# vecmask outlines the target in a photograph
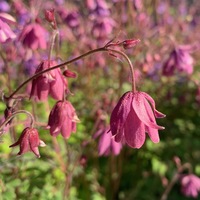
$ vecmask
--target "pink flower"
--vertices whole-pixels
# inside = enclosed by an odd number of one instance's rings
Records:
[[[71,134],[71,132],[76,132],[76,123],[80,121],[79,120],[77,116],[74,108],[70,102],[68,101],[58,101],[53,108],[50,113],[48,122],[48,126],[50,129],[50,134],[53,136],[57,136],[60,132],[64,138],[69,138]]]
[[[54,99],[58,100],[61,100],[63,97],[65,89],[66,91],[67,86],[67,82],[63,77],[61,73],[60,68],[56,68],[58,69],[55,69],[43,74],[32,81],[32,87],[30,97],[35,97],[36,100],[43,101],[47,100],[49,93]],[[51,67],[52,66],[56,66],[57,64],[56,62],[51,60],[50,62],[47,60],[44,61],[43,60],[36,70],[35,74],[36,73],[38,73],[42,71]]]
[[[190,197],[197,198],[198,194],[198,193],[200,190],[200,178],[192,174],[188,175],[184,175],[181,179],[181,191],[185,196]]]
[[[22,32],[19,37],[19,40],[21,40],[24,46],[29,48],[33,50],[35,50],[39,48],[44,49],[46,49],[47,46],[46,37],[47,32],[46,31],[40,24],[36,23],[31,23],[33,24],[26,25],[22,31]]]
[[[116,142],[112,136],[112,135],[108,128],[101,128],[95,133],[93,137],[95,139],[100,136],[98,147],[98,150],[99,156],[103,156],[101,155],[108,156],[109,154],[118,155],[120,152],[122,147],[122,143],[120,142]]]
[[[24,129],[18,141],[8,147],[16,147],[14,146],[20,145],[20,150],[18,154],[19,155],[21,155],[29,151],[32,151],[39,159],[40,155],[39,150],[38,151],[38,146],[45,146],[45,144],[41,139],[40,141],[39,135],[37,129],[28,127]]]
[[[15,22],[15,19],[13,17],[6,13],[0,13],[0,43],[4,43],[5,42],[9,39],[15,39],[16,37],[16,35],[11,29],[7,23],[8,21],[8,23],[11,22],[11,23]]]
[[[140,148],[144,143],[146,136],[145,132],[149,134],[150,139],[155,143],[159,142],[158,130],[163,130],[164,127],[157,125],[155,118],[161,118],[166,116],[155,109],[155,101],[147,93],[143,92],[133,92],[129,91],[122,96],[113,111],[111,115],[110,123],[111,131],[112,135],[115,136],[115,141],[118,142],[124,140],[130,147],[135,148]]]
[[[180,72],[184,72],[190,75],[193,71],[193,63],[194,61],[190,54],[193,50],[194,47],[191,45],[187,45],[183,46],[183,45],[174,49],[171,53],[169,57],[165,63],[163,67],[163,75],[170,76],[172,76],[176,70]]]

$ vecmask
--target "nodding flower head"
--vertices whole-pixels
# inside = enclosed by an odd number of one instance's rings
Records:
[[[190,197],[197,198],[198,194],[198,193],[200,190],[200,178],[193,174],[188,174],[190,175],[183,175],[180,180],[181,186],[181,191],[185,196]]]
[[[77,116],[74,108],[70,102],[68,101],[58,101],[53,108],[50,113],[48,122],[48,126],[50,129],[50,134],[53,136],[57,136],[60,132],[64,138],[69,138],[71,134],[71,132],[76,132],[76,123],[80,121],[79,120]]]
[[[150,139],[155,143],[159,142],[158,130],[163,130],[164,127],[157,125],[155,118],[165,117],[165,115],[156,110],[155,105],[155,101],[147,93],[143,92],[133,92],[131,91],[124,94],[120,99],[118,103],[112,112],[110,122],[111,132],[117,142],[124,140],[130,147],[135,148],[141,148],[145,141],[146,136],[145,131],[149,135]]]
[[[67,90],[67,80],[64,79],[61,73],[61,72],[60,68],[56,68],[37,77],[32,81],[32,87],[30,96],[31,98],[34,97],[35,99],[36,100],[43,101],[47,100],[49,93],[54,99],[58,100],[61,100],[63,97],[65,90]],[[36,70],[35,74],[36,74],[44,70],[48,69],[53,66],[55,66],[58,64],[54,61],[50,61],[46,60],[44,62],[43,60]]]
[[[176,47],[170,54],[168,58],[164,64],[163,69],[163,75],[167,76],[171,76],[173,75],[175,71],[182,72],[184,72],[188,74],[188,75],[192,74],[193,70],[193,65],[194,61],[190,54],[193,50],[194,47],[189,45],[184,45],[186,46],[181,45],[181,46]]]
[[[24,129],[18,141],[8,147],[14,147],[18,145],[20,146],[20,150],[18,154],[19,155],[21,155],[29,151],[32,151],[39,159],[40,155],[39,150],[38,151],[38,146],[46,146],[44,142],[41,139],[40,141],[39,135],[37,129],[28,127]]]
[[[47,33],[45,29],[38,23],[33,23],[25,26],[21,33],[19,37],[19,40],[22,41],[22,42],[24,46],[29,48],[33,50],[35,50],[39,48],[44,49],[48,48],[47,47],[47,43],[46,39]]]

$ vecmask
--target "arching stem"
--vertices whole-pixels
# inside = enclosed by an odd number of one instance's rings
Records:
[[[119,54],[119,55],[123,56],[129,65],[131,73],[131,79],[132,87],[132,91],[135,92],[137,91],[136,88],[135,78],[133,65],[132,64],[128,56],[123,52],[118,50],[108,48],[107,47],[108,51]]]
[[[11,115],[5,119],[5,121],[1,124],[0,125],[0,137],[3,133],[3,131],[1,131],[5,125],[17,115],[20,114],[24,113],[25,114],[31,119],[30,126],[31,127],[33,128],[35,120],[34,119],[33,115],[29,112],[25,110],[20,110],[13,112],[12,115]]]

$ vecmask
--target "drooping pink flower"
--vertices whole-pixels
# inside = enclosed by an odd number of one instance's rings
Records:
[[[120,152],[122,148],[122,143],[120,142],[116,142],[112,136],[112,135],[108,128],[102,127],[104,128],[101,128],[95,133],[93,137],[95,139],[100,136],[99,142],[98,145],[98,150],[99,156],[107,156],[111,154],[116,155],[118,155]]]
[[[44,49],[48,48],[47,47],[47,43],[46,39],[47,33],[45,29],[38,23],[32,23],[30,24],[25,26],[21,33],[19,37],[19,40],[22,41],[22,42],[24,46],[29,48],[33,50],[35,50],[39,48]]]
[[[170,76],[172,76],[176,70],[179,72],[184,72],[188,74],[188,75],[192,74],[193,70],[193,65],[194,61],[190,54],[193,50],[192,51],[193,47],[192,45],[181,45],[176,48],[170,53],[169,57],[164,64],[163,69],[163,75]]]
[[[24,129],[18,141],[8,147],[14,147],[18,145],[20,146],[20,150],[18,154],[19,155],[21,155],[29,151],[32,151],[39,159],[40,155],[39,150],[38,151],[38,146],[46,146],[44,142],[41,139],[40,141],[39,135],[37,129],[28,127]]]
[[[35,99],[36,100],[43,101],[47,100],[49,93],[54,99],[59,100],[60,100],[63,98],[64,92],[67,88],[67,82],[63,77],[61,73],[60,68],[57,68],[41,75],[33,80],[32,83],[32,87],[30,96],[31,98],[34,97]],[[57,65],[56,61],[50,60],[52,61],[45,60],[41,62],[41,63],[36,70],[35,74],[40,72],[53,66]]]
[[[15,22],[15,19],[10,15],[6,13],[0,13],[0,43],[3,43],[10,39],[14,39],[16,38],[16,34],[12,31],[10,27],[7,23],[12,22],[10,23]]]
[[[160,139],[159,138],[158,130],[163,130],[164,127],[157,125],[155,118],[161,118],[166,116],[155,109],[155,102],[151,96],[144,92],[133,92],[129,91],[122,96],[112,112],[110,122],[110,126],[112,135],[115,136],[115,141],[118,142],[122,141],[123,138],[129,146],[133,148],[141,148],[145,141],[146,136],[145,131],[149,136],[154,143],[158,143]]]
[[[77,116],[74,108],[70,102],[68,101],[58,101],[53,108],[50,113],[48,122],[48,126],[50,129],[50,133],[52,136],[56,136],[60,133],[65,138],[69,138],[71,134],[71,132],[76,132],[76,123],[80,121],[79,120]]]
[[[196,198],[198,197],[198,193],[200,190],[200,178],[193,174],[188,174],[190,175],[184,175],[183,178],[182,176],[180,181],[181,185],[181,191],[185,196],[190,197]]]

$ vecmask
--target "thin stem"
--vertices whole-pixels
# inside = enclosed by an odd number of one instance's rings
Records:
[[[62,63],[58,65],[51,67],[40,72],[34,75],[22,83],[9,97],[7,97],[8,99],[13,98],[14,95],[25,85],[32,80],[47,72],[52,70],[55,69],[63,67],[66,65],[68,65],[76,61],[92,54],[95,53],[103,51],[112,52],[119,54],[125,58],[129,65],[131,71],[132,85],[132,91],[134,92],[138,91],[136,89],[136,87],[134,75],[134,69],[132,64],[130,60],[127,55],[123,52],[118,50],[107,48],[114,45],[110,44],[108,44],[103,47],[99,48],[89,51],[88,52],[68,61]]]
[[[171,181],[168,185],[166,189],[162,195],[161,200],[167,200],[168,196],[169,193],[174,185],[178,179],[179,177],[179,173],[176,173],[173,177]]]
[[[47,69],[40,72],[31,77],[22,83],[9,97],[7,97],[8,99],[13,98],[14,95],[24,86],[29,82],[34,79],[38,77],[44,73],[45,73],[54,69],[64,67],[65,65],[69,65],[69,64],[74,62],[78,60],[94,53],[102,51],[109,51],[104,47],[96,49],[95,49],[88,52],[82,55],[68,61],[64,62],[60,64]]]
[[[125,58],[129,65],[131,72],[131,77],[132,87],[132,91],[135,92],[137,91],[136,88],[135,78],[133,65],[132,64],[128,56],[123,52],[118,50],[107,48],[110,52],[113,52],[121,55]]]
[[[29,112],[25,110],[19,110],[14,112],[13,112],[11,116],[7,117],[4,122],[0,125],[0,130],[2,130],[5,125],[13,118],[17,115],[23,113],[27,115],[28,115],[31,120],[30,125],[32,128],[34,126],[34,122],[35,122],[33,115]],[[0,131],[0,137],[3,133],[3,131]]]
[[[51,60],[53,49],[55,42],[56,37],[58,34],[59,33],[57,29],[55,30],[53,30],[52,36],[51,40],[49,53],[48,57],[49,63]]]
[[[163,194],[162,195],[160,200],[167,200],[169,194],[174,185],[179,178],[179,175],[186,169],[188,169],[189,173],[193,172],[192,171],[191,165],[190,163],[186,163],[184,164],[178,168],[177,172],[175,173],[172,179],[166,188]]]

